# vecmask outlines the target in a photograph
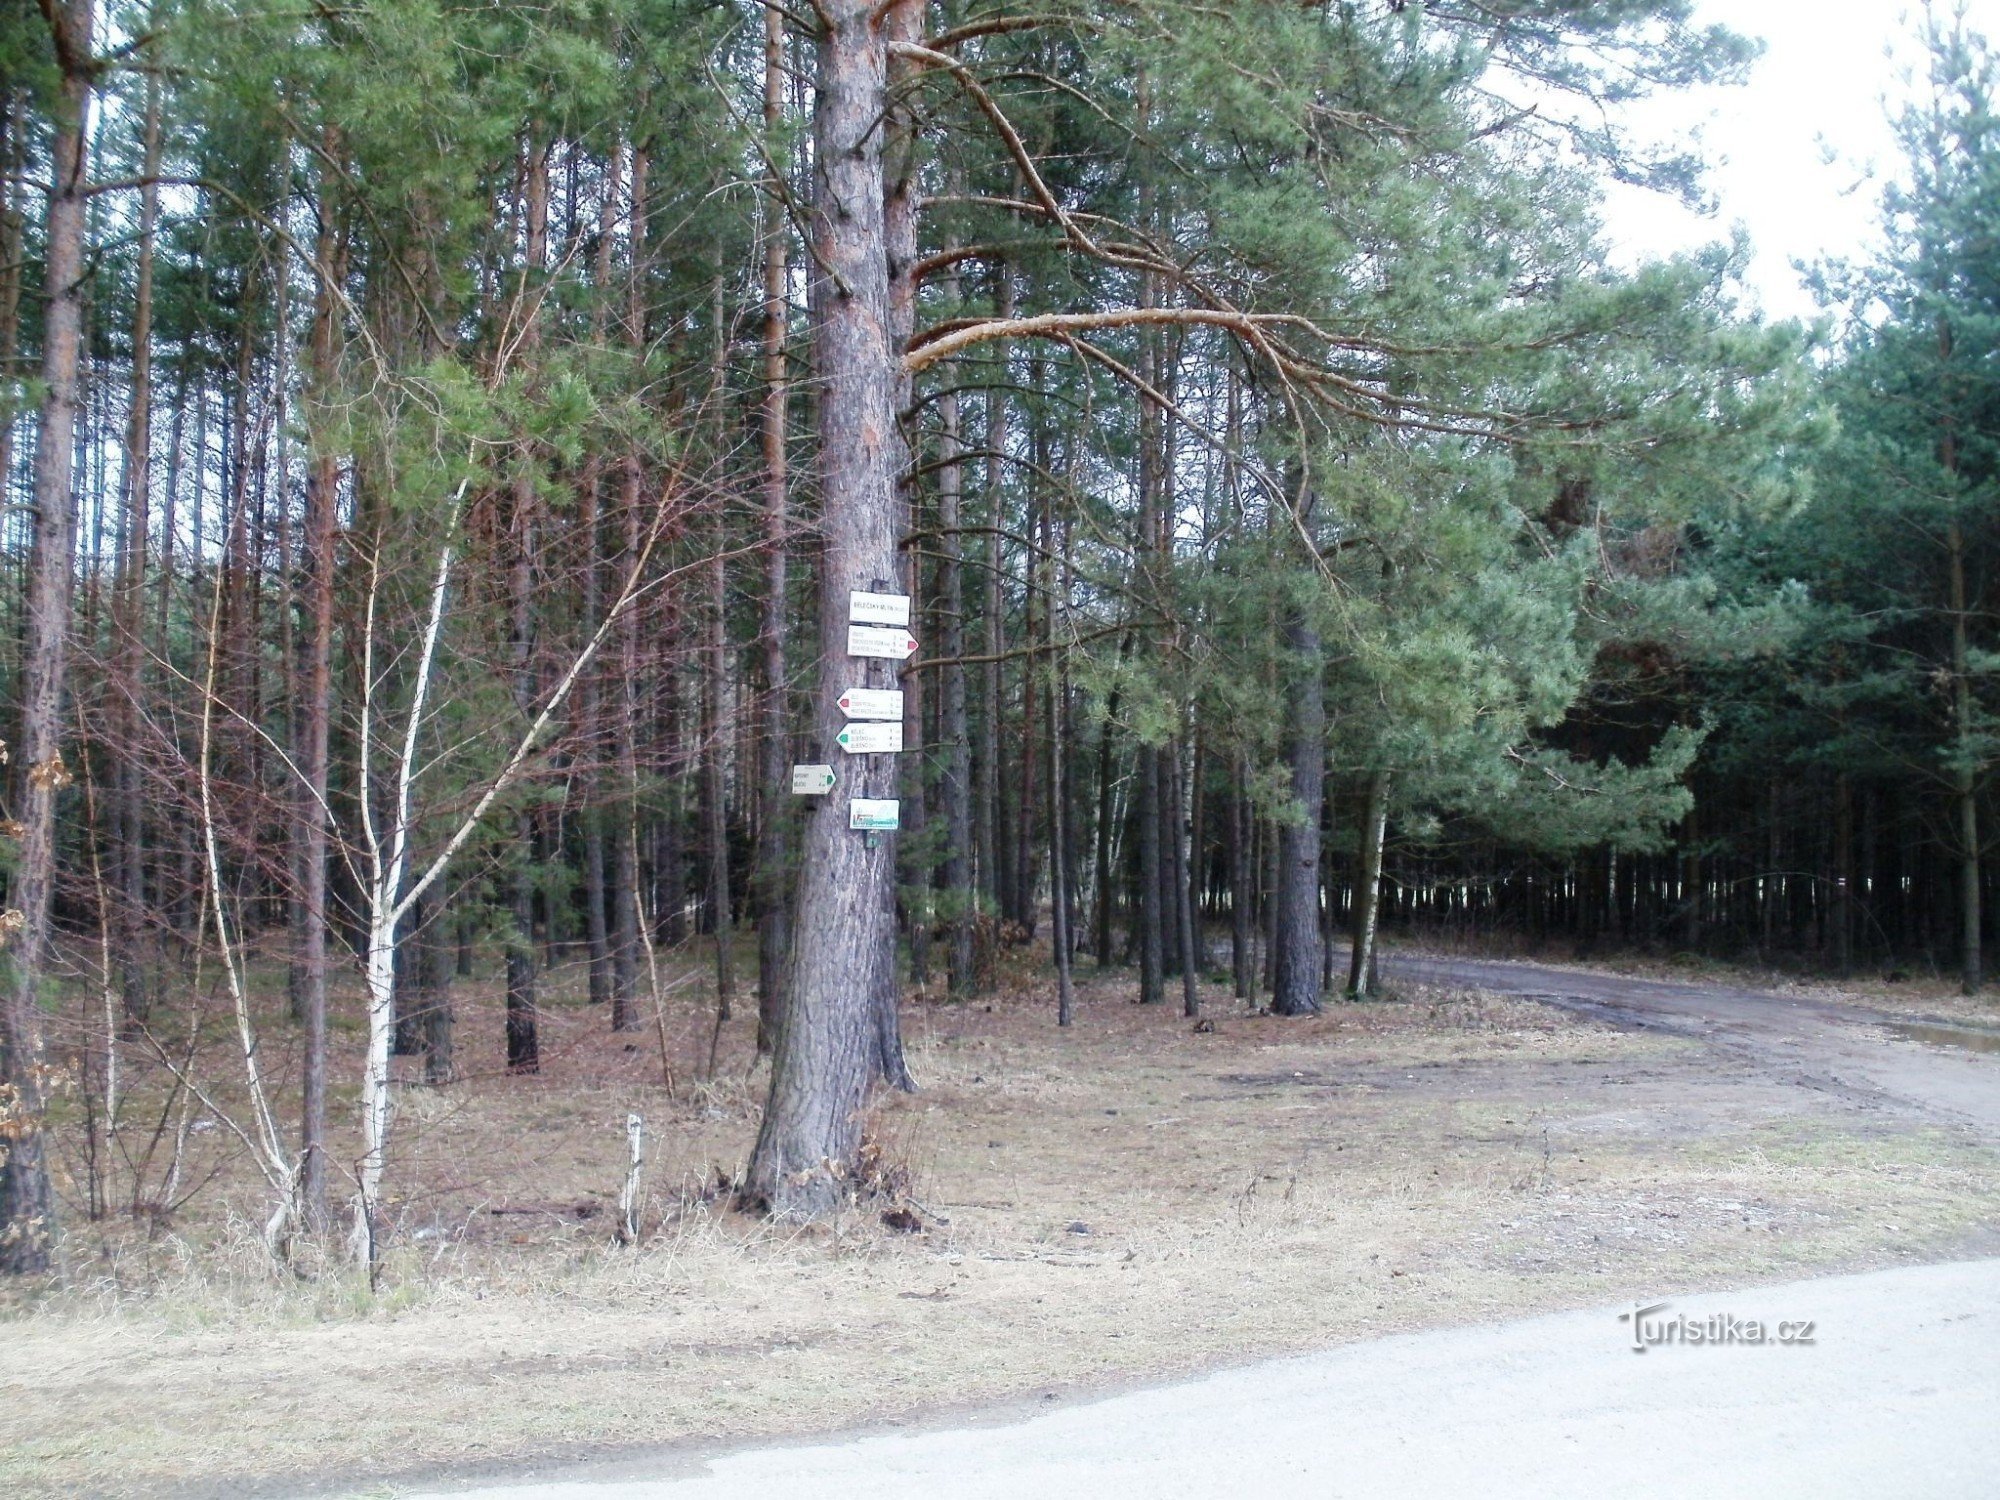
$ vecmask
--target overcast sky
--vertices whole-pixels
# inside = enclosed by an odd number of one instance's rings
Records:
[[[1606,210],[1608,231],[1624,262],[1725,238],[1735,223],[1747,228],[1756,254],[1748,276],[1753,297],[1773,317],[1811,317],[1816,310],[1792,263],[1825,255],[1859,255],[1873,240],[1882,180],[1899,172],[1898,152],[1885,109],[1908,97],[1913,66],[1921,79],[1921,50],[1915,41],[1922,8],[1913,0],[1699,0],[1697,18],[1762,38],[1767,45],[1746,86],[1692,91],[1649,102],[1631,111],[1631,121],[1664,140],[1695,133],[1713,167],[1707,183],[1719,201],[1719,213],[1706,219],[1654,194],[1613,186]],[[1991,39],[2000,39],[2000,0],[1964,0],[1969,23]]]

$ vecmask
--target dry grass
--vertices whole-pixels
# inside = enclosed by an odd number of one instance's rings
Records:
[[[964,1403],[1068,1391],[1388,1331],[1952,1253],[1974,1241],[2000,1201],[1995,1157],[1971,1139],[1900,1127],[1680,1041],[1611,1031],[1520,1000],[1422,992],[1301,1022],[1245,1015],[1213,992],[1214,1031],[1133,1004],[1122,976],[1084,984],[1072,1032],[1057,1032],[1047,981],[1023,968],[993,1005],[912,1004],[905,1025],[921,1095],[884,1100],[870,1128],[928,1226],[920,1235],[890,1232],[873,1200],[832,1225],[787,1231],[730,1212],[713,1189],[749,1148],[762,1074],[749,1073],[747,1017],[725,1031],[721,1077],[665,1095],[654,1033],[614,1039],[584,1005],[551,1006],[548,1069],[533,1081],[488,1072],[445,1090],[407,1091],[392,1182],[395,1237],[379,1293],[338,1269],[309,1282],[272,1277],[251,1247],[258,1199],[218,1130],[199,1139],[222,1175],[153,1237],[126,1223],[72,1232],[68,1281],[0,1322],[0,1493],[154,1494],[273,1475],[275,1484],[413,1473],[429,1466],[833,1427]],[[642,1245],[611,1243],[628,1107],[643,1111],[656,1133]],[[462,1041],[475,1065],[498,1053],[493,996],[462,986]],[[705,1021],[687,1004],[674,1024],[683,1081],[707,1046]]]

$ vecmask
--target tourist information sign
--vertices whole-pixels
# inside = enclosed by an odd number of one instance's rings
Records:
[[[891,722],[852,722],[836,736],[836,742],[850,754],[897,753],[904,748],[904,727],[901,720]]]
[[[855,622],[908,628],[911,614],[911,599],[907,595],[850,591],[850,621]]]
[[[837,704],[848,719],[899,721],[903,718],[903,691],[871,689],[857,687],[844,690]]]
[[[851,623],[848,633],[848,654],[852,657],[905,660],[918,649],[918,643],[905,628],[886,627]]]
[[[838,780],[832,766],[821,764],[793,766],[791,790],[795,795],[823,795],[831,791]]]
[[[857,799],[850,803],[850,828],[854,830],[874,831],[893,831],[900,827],[899,800]]]

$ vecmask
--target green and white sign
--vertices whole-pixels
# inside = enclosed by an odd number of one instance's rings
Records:
[[[795,765],[792,769],[791,792],[796,795],[823,795],[831,791],[838,780],[832,766],[823,764],[809,765]]]
[[[893,831],[900,827],[900,803],[896,800],[854,799],[850,804],[850,828],[854,830],[873,831]]]
[[[891,722],[852,722],[836,736],[836,742],[850,754],[892,753],[902,751],[904,743],[904,727],[901,720]]]

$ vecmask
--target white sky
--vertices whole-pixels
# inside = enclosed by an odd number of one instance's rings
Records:
[[[1696,19],[1762,38],[1767,46],[1744,87],[1693,90],[1636,105],[1625,117],[1656,140],[1694,137],[1711,167],[1706,184],[1720,204],[1716,216],[1702,217],[1661,196],[1612,184],[1606,206],[1606,226],[1619,258],[1626,263],[1725,238],[1736,223],[1748,230],[1754,255],[1747,277],[1752,298],[1771,316],[1810,318],[1817,310],[1792,263],[1824,256],[1856,256],[1874,242],[1881,183],[1899,174],[1899,153],[1888,122],[1888,108],[1909,97],[1912,68],[1921,82],[1918,0],[1699,0]],[[1963,0],[1970,27],[2000,43],[2000,0]]]

